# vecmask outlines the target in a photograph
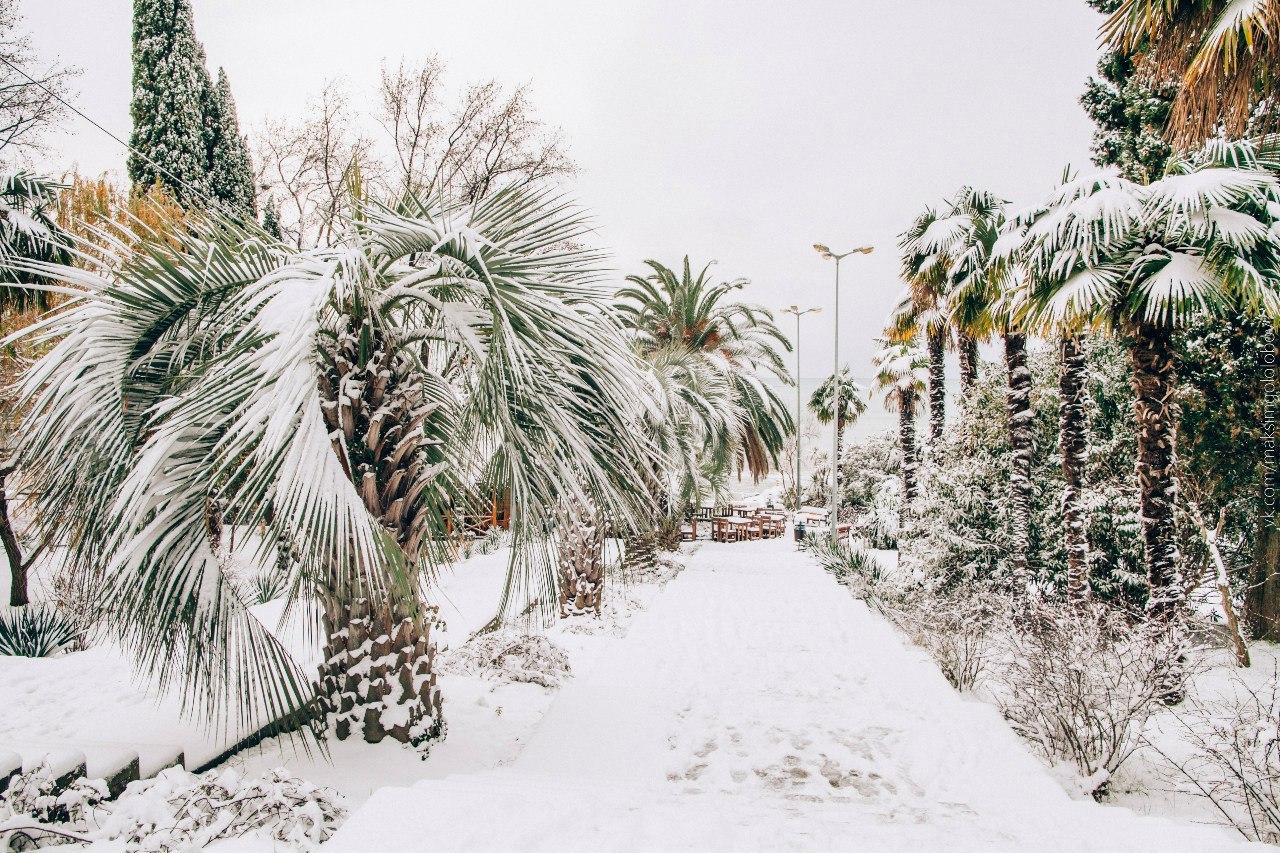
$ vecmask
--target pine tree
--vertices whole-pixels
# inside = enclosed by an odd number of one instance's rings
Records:
[[[240,133],[236,109],[226,72],[219,67],[217,83],[211,89],[206,100],[205,128],[209,167],[209,183],[212,194],[232,213],[246,217],[256,214],[254,175],[246,140]]]
[[[208,154],[205,143],[203,102],[210,87],[203,51],[195,36],[190,0],[134,0],[132,121],[131,152],[128,161],[128,175],[136,187],[145,189],[158,182],[184,207],[201,207],[208,190]]]

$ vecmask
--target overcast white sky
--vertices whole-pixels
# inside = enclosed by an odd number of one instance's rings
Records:
[[[967,183],[988,187],[1022,206],[1050,189],[1066,164],[1088,168],[1089,123],[1076,101],[1097,58],[1097,16],[1080,0],[811,0],[775,4],[745,0],[547,0],[440,2],[429,0],[194,0],[196,27],[213,67],[226,67],[244,126],[252,130],[266,116],[295,116],[328,77],[344,76],[354,93],[371,92],[380,62],[437,53],[448,63],[452,88],[480,78],[532,85],[534,102],[543,118],[562,127],[581,170],[574,192],[599,220],[601,242],[614,252],[619,278],[650,256],[674,266],[688,252],[695,262],[716,258],[720,275],[752,278],[745,297],[774,309],[794,303],[824,308],[804,321],[802,375],[816,376],[832,370],[833,268],[810,248],[818,240],[840,251],[870,242],[877,251],[842,264],[841,353],[859,376],[870,372],[871,342],[900,288],[894,238],[920,209]],[[26,23],[40,52],[83,67],[78,107],[124,139],[129,131],[131,1],[127,0],[25,0]],[[75,163],[84,174],[124,168],[124,153],[114,141],[79,122],[74,136],[60,138],[61,167]]]

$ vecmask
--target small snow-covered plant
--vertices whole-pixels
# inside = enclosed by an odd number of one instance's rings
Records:
[[[255,573],[241,583],[241,593],[247,603],[254,605],[261,605],[282,597],[287,591],[288,576],[276,571],[267,570]]]
[[[1007,612],[1006,600],[982,587],[975,586],[961,588],[942,595],[924,589],[900,597],[886,614],[912,642],[926,651],[934,660],[949,683],[959,691],[971,691],[986,672],[993,658],[997,636]]]
[[[482,676],[510,682],[535,683],[549,689],[556,689],[572,674],[568,656],[565,650],[545,636],[515,634],[504,630],[476,635],[461,646],[442,655],[441,669],[446,672]]]
[[[91,818],[94,812],[109,796],[106,784],[102,779],[77,778],[68,785],[60,786],[54,773],[45,762],[13,777],[0,800],[0,818],[25,817],[40,823],[71,823],[80,824]]]
[[[1180,733],[1182,745],[1189,747],[1191,752],[1175,755],[1150,739],[1144,742],[1173,768],[1178,786],[1207,798],[1235,829],[1248,839],[1273,844],[1280,843],[1280,673],[1275,673],[1261,686],[1253,687],[1233,672],[1229,693],[1211,700],[1193,696],[1173,713],[1174,725]]]
[[[285,849],[311,851],[330,838],[348,814],[340,795],[295,777],[283,769],[273,770],[254,780],[229,771],[194,775],[180,768],[169,768],[155,778],[131,783],[124,794],[109,806],[109,812],[90,833],[95,839],[124,841],[126,851],[142,850],[172,853],[203,848],[214,841],[258,834],[285,845]]]
[[[1079,775],[1082,793],[1103,798],[1110,778],[1139,745],[1147,721],[1172,693],[1180,692],[1189,674],[1182,631],[1165,623],[1132,622],[1118,610],[1101,605],[1072,608],[1034,603],[1015,615],[1008,631],[1003,632],[1000,665],[995,668],[994,699],[1012,728],[1052,762],[1070,764]]]
[[[883,569],[878,560],[861,547],[835,542],[824,536],[809,536],[802,541],[802,547],[811,554],[821,567],[853,592],[854,596],[879,609],[880,605],[878,588],[883,578]]]
[[[0,609],[0,656],[50,657],[78,644],[81,631],[72,619],[52,604],[45,603]]]
[[[512,538],[509,530],[495,527],[487,531],[485,535],[476,539],[471,548],[472,554],[482,556],[492,554],[511,545]]]

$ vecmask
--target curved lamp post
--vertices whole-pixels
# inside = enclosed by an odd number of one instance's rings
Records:
[[[831,541],[838,542],[838,515],[839,497],[837,489],[837,476],[839,461],[836,457],[839,443],[839,416],[841,401],[839,343],[839,277],[840,261],[852,254],[870,254],[873,250],[872,246],[856,248],[844,253],[836,253],[824,244],[815,243],[813,247],[824,259],[836,261],[835,288],[835,318],[833,386],[834,398],[833,412],[835,416],[836,429],[833,435],[830,510],[829,524]]]

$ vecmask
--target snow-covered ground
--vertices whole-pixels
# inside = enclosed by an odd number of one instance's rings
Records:
[[[354,813],[325,848],[337,851],[684,850],[1226,851],[1246,848],[1228,829],[1142,816],[1126,808],[1072,799],[988,705],[953,691],[928,659],[785,540],[686,546],[687,568],[664,586],[652,579],[610,584],[604,619],[560,622],[546,636],[567,653],[573,674],[559,690],[490,678],[450,666],[450,658],[492,615],[502,582],[507,552],[474,557],[446,572],[433,596],[447,627],[440,635],[448,737],[424,759],[398,744],[332,743],[328,755],[304,752],[288,739],[269,741],[232,759],[229,768],[253,777],[275,767],[340,792]],[[231,738],[181,719],[174,699],[156,699],[131,673],[121,652],[108,646],[41,661],[0,657],[0,740],[179,742],[188,753],[188,767],[220,751]],[[1146,811],[1212,820],[1207,805],[1151,788],[1149,770],[1140,763],[1117,779],[1116,802]],[[301,661],[315,656],[298,631],[287,626],[280,633]],[[270,851],[271,841],[244,839],[225,849]],[[274,619],[278,604],[256,610],[263,620]]]
[[[597,660],[556,695],[519,754],[502,767],[378,789],[325,848],[336,851],[521,850],[674,850],[1223,851],[1243,848],[1227,830],[1138,816],[1129,810],[1070,799],[988,705],[966,699],[950,688],[930,661],[782,540],[698,547],[686,568]]]

